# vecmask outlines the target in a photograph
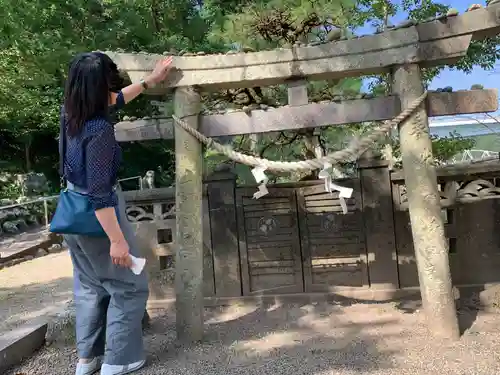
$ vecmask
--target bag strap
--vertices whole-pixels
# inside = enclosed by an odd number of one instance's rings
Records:
[[[61,187],[65,187],[66,183],[66,180],[64,176],[64,171],[66,152],[66,123],[65,118],[64,105],[61,109],[60,118],[60,132],[59,153],[60,155],[59,170]]]

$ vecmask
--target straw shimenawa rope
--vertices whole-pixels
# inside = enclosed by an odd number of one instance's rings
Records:
[[[273,161],[248,155],[235,151],[229,146],[223,145],[210,138],[205,136],[195,129],[190,126],[184,121],[176,116],[172,116],[175,124],[179,126],[207,146],[212,148],[236,162],[253,167],[262,167],[270,171],[282,172],[303,171],[309,171],[324,168],[325,163],[329,163],[333,165],[343,162],[355,160],[367,149],[373,145],[380,137],[388,133],[393,127],[398,125],[409,117],[423,102],[427,96],[427,90],[419,97],[407,108],[391,121],[385,121],[382,125],[360,139],[353,142],[345,149],[333,152],[323,157],[309,160],[289,162]]]

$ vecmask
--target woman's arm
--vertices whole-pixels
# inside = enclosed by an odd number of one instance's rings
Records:
[[[137,83],[134,83],[122,89],[121,91],[123,95],[124,103],[128,103],[144,92],[145,88],[141,81]],[[152,87],[154,84],[151,79],[150,77],[145,77],[144,81],[147,87]]]
[[[159,61],[158,61],[153,72],[144,79],[145,85],[149,88],[163,81],[166,77],[168,73],[171,68],[172,61],[172,57],[167,57]],[[128,103],[144,92],[145,88],[143,82],[137,82],[130,85],[122,89],[121,92],[123,94],[124,104]],[[112,97],[112,104],[115,104],[117,96]]]
[[[126,240],[121,229],[117,218],[116,211],[114,207],[109,207],[96,210],[95,213],[98,220],[108,237],[111,243],[118,244],[126,243]]]
[[[96,216],[108,237],[110,241],[110,256],[114,264],[124,267],[129,268],[132,266],[132,261],[130,257],[130,249],[121,229],[117,219],[117,215],[115,209],[112,207],[107,207],[95,211]]]
[[[113,189],[115,181],[114,161],[116,144],[114,137],[113,127],[107,123],[102,123],[103,130],[94,136],[87,145],[86,153],[87,155],[86,165],[87,175],[87,187],[89,196],[89,200],[96,213],[96,216],[112,243],[122,243],[126,241],[119,225],[115,209],[118,204],[118,201]]]

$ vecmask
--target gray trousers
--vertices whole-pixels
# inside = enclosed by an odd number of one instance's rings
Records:
[[[104,355],[104,363],[112,365],[124,365],[145,359],[142,332],[142,321],[149,293],[147,276],[145,270],[139,275],[133,274],[131,270],[114,265],[109,255],[110,245],[109,238],[96,238],[78,235],[65,235],[64,238],[69,248],[74,270],[75,285],[74,296],[76,315],[76,330],[77,350],[79,358],[91,358]],[[121,228],[129,245],[131,254],[135,256],[141,256],[132,228],[126,217],[124,195],[118,189],[119,205],[119,218]]]

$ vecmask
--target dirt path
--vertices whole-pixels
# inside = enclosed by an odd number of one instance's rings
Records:
[[[62,308],[72,297],[72,266],[68,252],[64,251],[56,254],[52,254],[21,263],[17,265],[0,270],[0,334],[26,321],[43,316],[52,315]]]
[[[458,342],[453,344],[439,342],[432,339],[426,329],[423,314],[419,312],[404,313],[393,304],[340,306],[324,303],[317,304],[282,306],[241,306],[206,310],[205,342],[187,349],[177,344],[175,334],[175,314],[172,307],[159,312],[159,316],[153,317],[153,324],[146,337],[148,357],[148,366],[136,375],[177,375],[204,374],[259,375],[267,373],[281,375],[430,375],[485,375],[500,374],[500,355],[497,349],[500,342],[500,315],[481,313],[473,325]],[[35,356],[5,375],[25,374],[52,375],[73,374],[76,357],[72,346],[52,346],[44,349]]]

